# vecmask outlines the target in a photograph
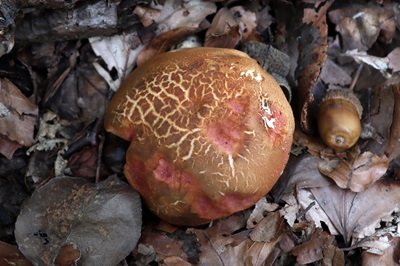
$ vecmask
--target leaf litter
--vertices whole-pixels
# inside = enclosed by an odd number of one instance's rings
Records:
[[[33,193],[22,207],[15,231],[18,249],[7,231],[0,229],[0,236],[13,244],[0,244],[0,259],[18,262],[24,265],[54,262],[63,266],[93,260],[98,264],[114,265],[125,258],[133,265],[148,265],[154,263],[163,265],[289,265],[309,263],[327,265],[399,265],[400,214],[399,167],[399,58],[399,7],[395,1],[360,1],[356,3],[345,1],[253,1],[237,3],[233,1],[184,1],[169,0],[162,2],[138,1],[130,11],[137,16],[141,26],[132,31],[117,35],[92,37],[88,40],[75,40],[29,44],[10,54],[30,70],[22,77],[32,81],[33,92],[16,82],[12,72],[3,75],[0,96],[0,153],[13,163],[2,164],[19,171],[0,171],[0,179],[23,180],[28,191]],[[252,43],[261,42],[267,54],[276,49],[291,68],[278,77],[293,89],[292,99],[294,114],[299,117],[292,154],[285,170],[272,192],[250,209],[201,227],[191,228],[165,226],[145,210],[142,226],[138,214],[138,201],[122,200],[122,204],[137,204],[117,214],[118,208],[91,208],[105,197],[110,201],[133,192],[121,180],[106,178],[117,168],[101,159],[121,156],[107,147],[109,138],[95,125],[102,117],[111,94],[131,70],[156,54],[185,44],[242,49]],[[346,152],[338,153],[326,147],[318,137],[315,121],[319,103],[328,89],[336,88],[347,89],[354,85],[353,90],[363,105],[362,134],[355,148]],[[102,237],[115,234],[128,245],[119,252]],[[83,242],[90,243],[90,247],[108,248],[103,252],[111,262],[105,261],[103,256],[95,258]],[[47,213],[48,219],[32,219],[33,211],[41,217]],[[0,211],[10,210],[10,205],[1,203]],[[94,211],[82,214],[81,206]],[[58,177],[68,173],[79,178]],[[27,245],[28,241],[36,241],[37,245]],[[115,220],[115,216],[131,218]],[[276,58],[275,53],[264,58]],[[102,156],[103,144],[107,155]],[[358,80],[353,82],[359,68]],[[71,212],[60,213],[63,208]],[[104,180],[96,184],[94,179]]]

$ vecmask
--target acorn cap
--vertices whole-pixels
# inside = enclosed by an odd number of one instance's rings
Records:
[[[361,119],[363,110],[361,103],[358,98],[351,90],[347,89],[330,89],[332,90],[328,90],[325,96],[321,102],[321,105],[325,102],[333,100],[339,100],[346,101],[354,105],[355,108],[358,114],[360,119]]]

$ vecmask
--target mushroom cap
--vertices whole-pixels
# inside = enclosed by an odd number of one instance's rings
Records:
[[[287,162],[292,142],[294,127],[294,120],[292,110],[279,86],[274,79],[259,66],[257,62],[241,52],[233,49],[211,48],[189,48],[162,54],[153,58],[135,70],[124,82],[111,101],[105,116],[105,130],[131,142],[126,157],[124,173],[129,183],[141,194],[149,208],[164,221],[179,225],[198,225],[224,217],[252,206],[272,188],[281,174]]]

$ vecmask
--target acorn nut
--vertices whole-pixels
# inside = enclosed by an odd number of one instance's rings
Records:
[[[359,100],[350,89],[335,89],[329,91],[320,104],[318,116],[318,129],[321,138],[325,144],[336,151],[344,151],[355,145],[361,133],[361,125],[362,107]]]

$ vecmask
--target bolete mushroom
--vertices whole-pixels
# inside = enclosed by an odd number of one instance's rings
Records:
[[[276,182],[286,165],[292,142],[294,127],[294,120],[292,110],[276,81],[252,59],[242,52],[232,49],[210,48],[191,48],[165,53],[155,57],[136,69],[124,82],[111,101],[105,116],[105,130],[131,142],[126,157],[124,173],[129,183],[140,193],[150,209],[163,220],[178,225],[197,225],[221,218],[250,207],[268,192]]]

